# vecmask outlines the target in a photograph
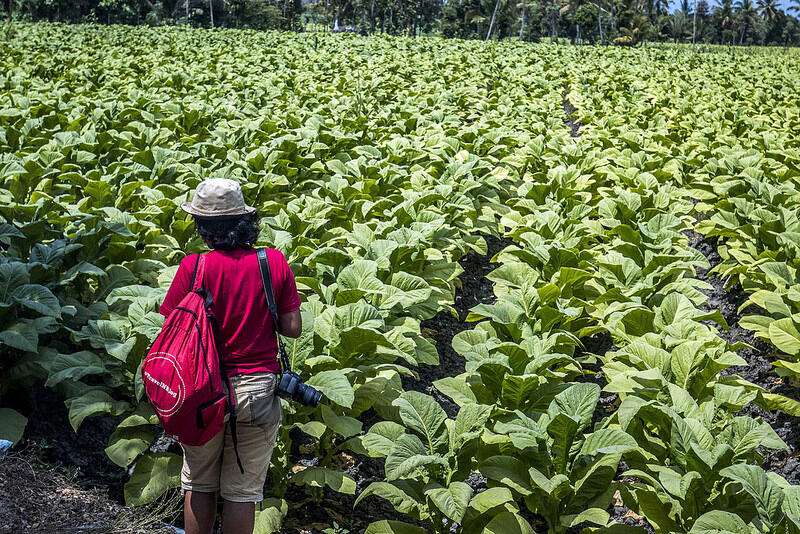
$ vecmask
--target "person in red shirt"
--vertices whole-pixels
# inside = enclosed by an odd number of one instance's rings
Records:
[[[214,178],[202,182],[197,186],[193,200],[182,205],[183,210],[193,215],[197,231],[211,252],[206,253],[204,283],[213,296],[212,311],[219,325],[217,343],[224,371],[229,377],[236,401],[238,414],[237,425],[238,449],[244,473],[237,466],[228,423],[221,433],[203,446],[182,446],[185,455],[180,484],[185,492],[184,507],[185,530],[187,534],[210,534],[216,518],[217,491],[223,499],[222,525],[224,534],[252,534],[254,526],[255,504],[263,499],[263,488],[275,441],[282,419],[280,401],[275,392],[280,368],[276,335],[268,309],[254,245],[258,237],[257,216],[254,208],[246,205],[239,184],[231,180]],[[298,337],[301,331],[300,299],[293,274],[283,254],[278,250],[266,249],[278,311],[281,336]],[[188,256],[181,263],[160,309],[161,314],[168,316],[190,290],[194,259]]]

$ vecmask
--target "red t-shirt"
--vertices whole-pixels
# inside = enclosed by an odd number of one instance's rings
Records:
[[[213,299],[212,310],[219,323],[219,337],[216,341],[228,376],[261,372],[280,372],[280,365],[277,359],[277,342],[272,320],[268,311],[255,249],[239,250],[215,250],[205,255],[204,286],[211,291]],[[279,314],[299,310],[301,303],[293,274],[283,254],[276,249],[266,249],[271,272],[273,289]],[[191,279],[196,259],[193,254],[182,260],[160,310],[161,315],[168,316],[191,289]]]

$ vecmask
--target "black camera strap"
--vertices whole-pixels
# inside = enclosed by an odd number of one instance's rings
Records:
[[[267,301],[268,311],[272,317],[279,348],[279,358],[283,371],[291,371],[289,359],[280,333],[279,318],[272,283],[271,272],[267,257],[266,249],[262,248],[257,250],[257,255],[261,277]]]

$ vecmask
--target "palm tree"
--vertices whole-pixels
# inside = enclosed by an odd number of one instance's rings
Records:
[[[670,19],[670,32],[673,38],[676,43],[683,39],[687,31],[688,22],[686,13],[681,10],[676,12]]]
[[[667,15],[669,8],[669,0],[654,0],[653,5],[653,9],[656,15]]]
[[[779,8],[777,0],[757,0],[758,10],[761,14],[763,19],[768,22],[773,22],[777,16],[777,12]]]
[[[792,5],[789,6],[787,10],[800,14],[800,0],[792,0]]]
[[[714,7],[713,9],[715,17],[719,20],[720,27],[724,30],[731,30],[733,25],[734,18],[734,14],[732,0],[720,0],[720,4]],[[723,45],[724,43],[724,33],[723,35]]]
[[[740,47],[743,43],[743,40],[748,30],[755,24],[757,17],[757,11],[753,4],[753,0],[738,0],[735,5],[738,9],[737,13],[742,29],[740,37]]]
[[[646,11],[648,21],[653,22],[655,15],[665,14],[667,12],[669,5],[669,0],[641,0],[640,5],[642,10]]]

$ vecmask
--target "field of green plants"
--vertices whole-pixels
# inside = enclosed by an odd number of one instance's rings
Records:
[[[612,48],[214,30],[20,24],[0,36],[0,437],[17,441],[39,437],[36,397],[52,389],[65,404],[70,433],[105,427],[104,451],[123,480],[127,505],[151,503],[178,483],[181,455],[163,437],[143,397],[138,368],[163,319],[156,311],[182,256],[204,249],[180,205],[205,177],[228,177],[241,181],[247,201],[262,213],[260,245],[279,248],[292,266],[303,300],[304,334],[288,347],[295,365],[327,399],[316,410],[288,403],[256,532],[299,531],[309,521],[372,534],[450,533],[800,533],[800,54],[797,50],[715,49],[695,54],[683,47]]]

